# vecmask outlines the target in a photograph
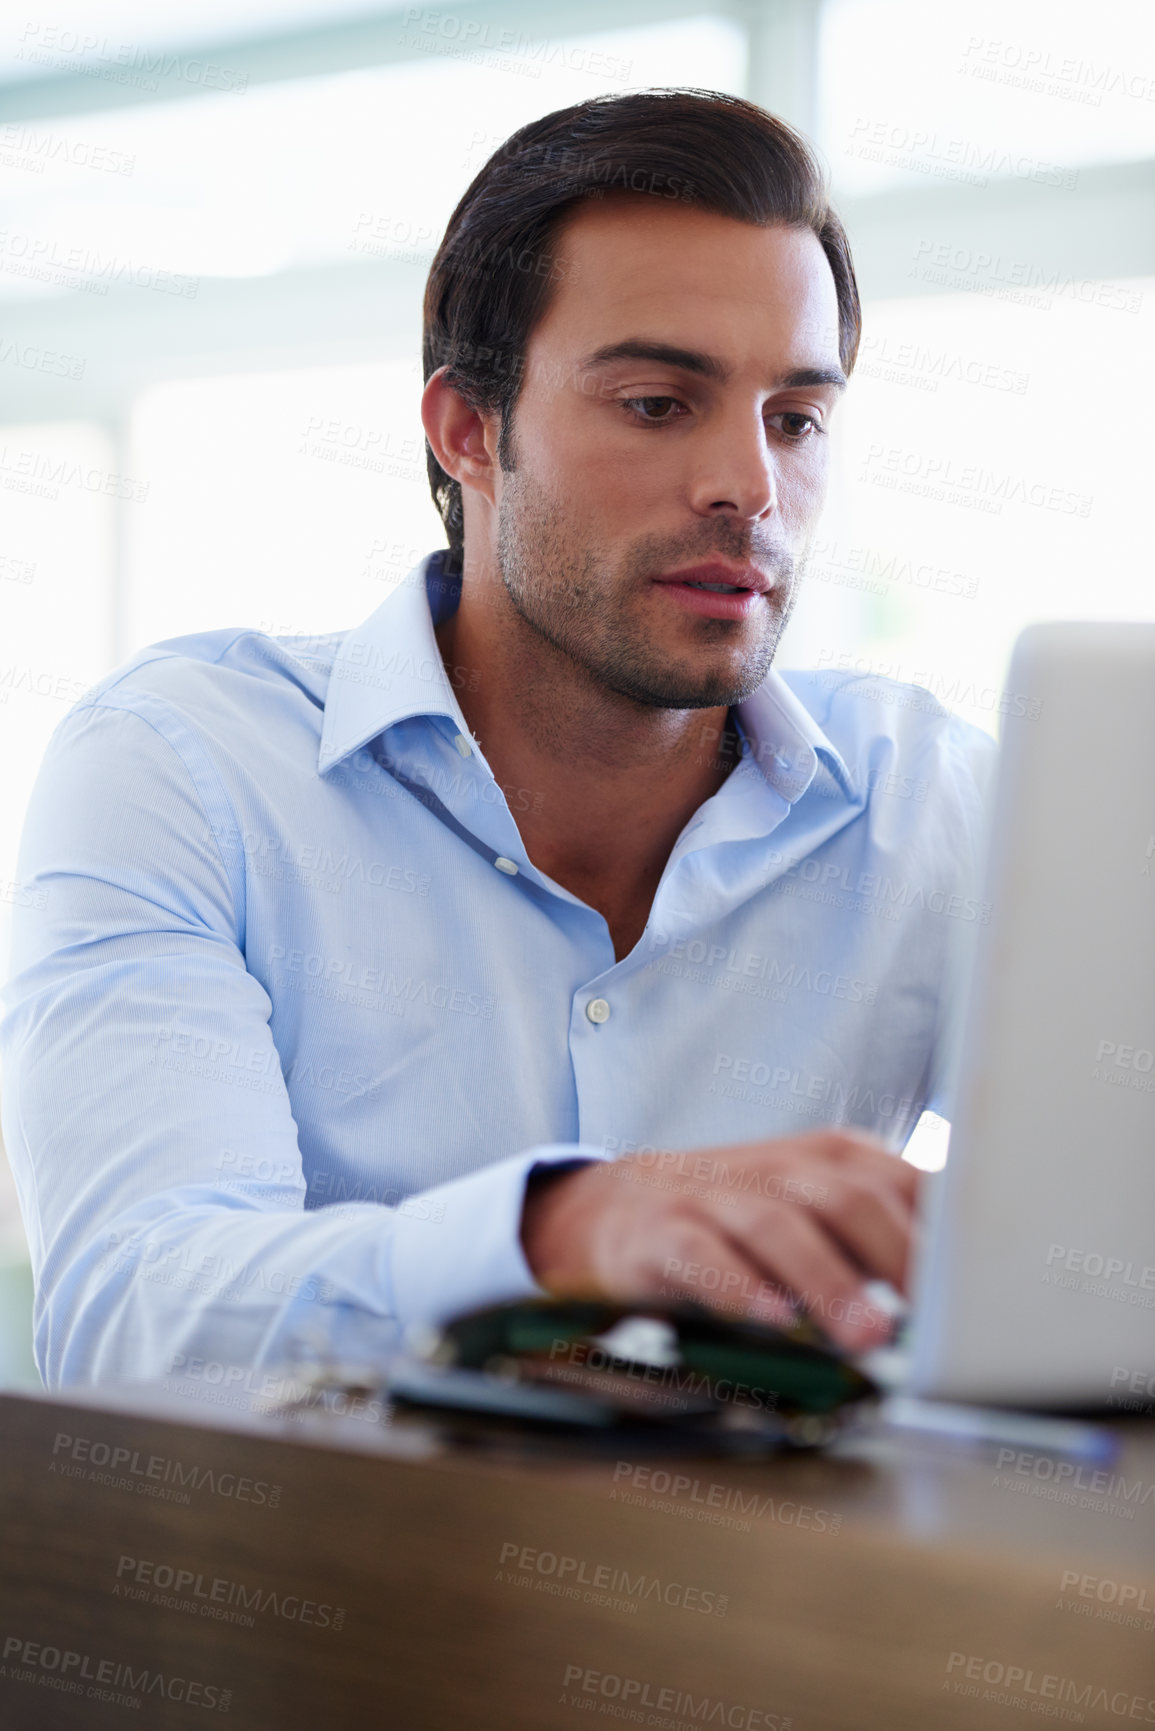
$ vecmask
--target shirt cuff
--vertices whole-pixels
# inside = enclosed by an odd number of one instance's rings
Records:
[[[527,1178],[535,1167],[613,1158],[604,1149],[578,1144],[556,1144],[526,1150],[407,1199],[397,1211],[392,1240],[392,1311],[404,1335],[411,1329],[441,1326],[452,1318],[487,1305],[547,1295],[532,1275],[519,1239]]]

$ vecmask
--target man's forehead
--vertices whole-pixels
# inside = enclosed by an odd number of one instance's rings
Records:
[[[577,368],[584,372],[594,372],[634,363],[651,363],[680,370],[725,386],[741,368],[723,353],[645,335],[635,335],[601,344],[578,359]],[[836,354],[825,359],[819,346],[797,341],[798,333],[792,329],[790,349],[794,359],[778,360],[781,371],[774,383],[786,386],[828,386],[840,390],[846,388],[847,380]]]
[[[614,348],[645,341],[715,358],[717,365],[691,365],[689,370],[720,380],[759,355],[790,366],[839,367],[839,311],[833,275],[818,238],[811,230],[781,225],[759,226],[698,209],[659,211],[651,200],[622,199],[582,210],[557,238],[559,270],[550,307],[538,328],[545,342],[561,341],[575,364],[605,366]]]

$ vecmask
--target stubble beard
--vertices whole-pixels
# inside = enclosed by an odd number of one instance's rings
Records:
[[[604,574],[608,561],[577,532],[567,534],[564,511],[508,470],[498,513],[497,558],[500,575],[511,604],[525,625],[583,672],[594,685],[643,707],[679,710],[730,706],[746,699],[764,682],[793,608],[801,573],[800,564],[781,546],[757,555],[759,564],[775,573],[776,588],[759,604],[766,616],[761,636],[737,663],[710,662],[709,648],[733,643],[743,626],[730,620],[695,619],[702,650],[676,663],[652,646],[640,617],[648,575],[717,553],[736,558],[751,556],[748,548],[723,545],[729,524],[718,520],[710,547],[671,549],[643,539],[632,548],[620,582],[608,584]]]

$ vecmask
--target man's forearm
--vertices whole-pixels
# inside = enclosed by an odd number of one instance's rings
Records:
[[[153,1198],[123,1213],[68,1264],[53,1273],[36,1349],[48,1385],[151,1379],[173,1373],[175,1360],[199,1356],[229,1369],[282,1374],[312,1362],[378,1366],[405,1344],[408,1331],[483,1305],[537,1294],[539,1289],[522,1253],[519,1235],[527,1171],[536,1165],[547,1181],[553,1160],[574,1165],[573,1147],[527,1150],[442,1185],[414,1194],[396,1208],[363,1201],[310,1211],[263,1211],[211,1205],[165,1209],[162,1198]]]

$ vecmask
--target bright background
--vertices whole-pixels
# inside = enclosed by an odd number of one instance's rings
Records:
[[[22,812],[50,732],[82,689],[145,643],[205,627],[251,625],[275,632],[324,631],[356,624],[443,534],[427,491],[420,420],[420,297],[429,263],[453,206],[485,158],[524,121],[599,93],[687,84],[746,94],[798,126],[820,146],[853,246],[865,305],[864,346],[841,424],[835,476],[807,588],[780,655],[784,665],[851,665],[928,685],[954,709],[994,734],[1010,645],[1034,618],[1155,618],[1148,526],[1155,266],[1155,55],[1146,0],[974,0],[934,9],[921,0],[740,0],[705,11],[691,0],[511,0],[444,10],[352,0],[61,0],[44,18],[9,11],[0,28],[0,973],[4,972]],[[0,1161],[0,1385],[28,1381],[26,1256],[18,1214]],[[924,1122],[909,1153],[924,1166],[941,1162],[944,1126]]]

